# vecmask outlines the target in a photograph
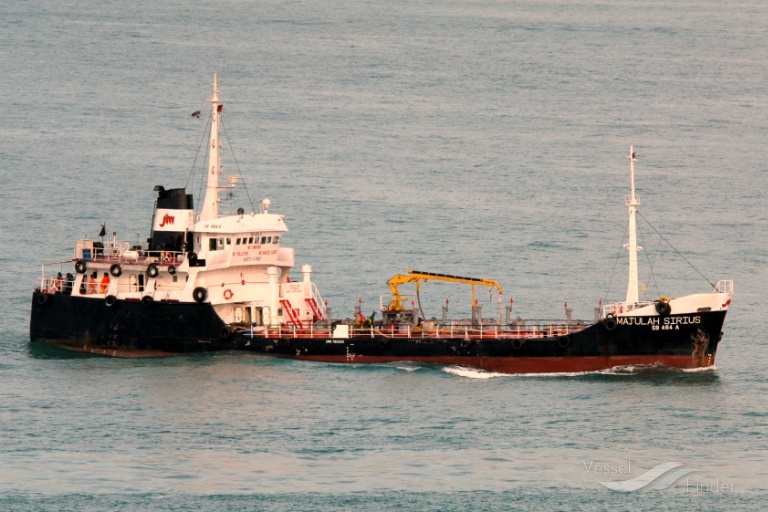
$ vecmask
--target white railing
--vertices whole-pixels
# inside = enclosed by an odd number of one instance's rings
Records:
[[[529,320],[520,322],[513,326],[489,325],[462,326],[454,325],[437,326],[423,329],[406,324],[400,325],[348,325],[349,338],[362,336],[392,338],[435,338],[468,340],[517,338],[528,339],[549,338],[563,336],[579,331],[587,327],[586,322],[580,321],[550,323]],[[252,324],[244,329],[245,336],[280,339],[286,337],[299,338],[332,337],[328,327],[310,324],[303,328],[293,325],[263,326]]]
[[[716,285],[712,293],[719,293],[734,294],[734,284],[733,280],[720,280]]]
[[[625,314],[636,309],[655,304],[655,301],[641,301],[637,302],[620,302],[609,304],[603,306],[602,318],[605,318],[609,314],[616,316]]]
[[[327,320],[329,315],[327,314],[326,305],[321,296],[314,282],[310,282],[311,288],[310,292],[311,296],[315,301],[323,316]]]

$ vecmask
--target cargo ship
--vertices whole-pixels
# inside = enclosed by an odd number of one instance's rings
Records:
[[[677,368],[704,368],[713,366],[726,314],[733,298],[733,280],[720,280],[705,292],[672,298],[639,300],[636,218],[640,198],[635,192],[633,146],[629,148],[630,192],[627,196],[629,273],[626,300],[597,307],[594,320],[573,320],[566,304],[566,318],[548,321],[511,318],[511,304],[504,304],[502,286],[495,280],[424,271],[408,270],[389,279],[390,295],[380,302],[380,318],[362,316],[359,304],[352,319],[335,320],[312,279],[312,266],[302,264],[299,276],[293,275],[295,251],[282,243],[287,229],[284,216],[271,212],[268,198],[251,211],[220,212],[222,193],[238,186],[243,176],[223,174],[220,136],[223,108],[217,76],[213,74],[206,186],[203,205],[196,211],[193,196],[183,188],[154,187],[156,197],[149,236],[144,243],[105,239],[103,226],[99,239],[76,239],[72,258],[43,264],[39,286],[31,294],[30,340],[77,351],[113,357],[150,357],[214,351],[252,351],[270,356],[338,363],[380,363],[403,362],[463,366],[504,373],[548,373],[593,371],[628,365],[660,365]],[[420,302],[401,295],[400,286],[413,285],[418,299],[420,286],[431,281],[458,283],[472,288],[471,319],[450,320],[445,305],[442,318],[425,318]],[[499,308],[487,319],[474,296],[477,286],[488,287]]]

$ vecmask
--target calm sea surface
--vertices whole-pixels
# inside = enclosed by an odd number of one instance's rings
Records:
[[[601,510],[764,510],[768,484],[767,324],[768,156],[768,4],[761,1],[407,1],[49,1],[5,0],[0,6],[0,56],[3,114],[0,118],[0,299],[0,510]],[[122,239],[143,240],[148,234],[156,184],[199,192],[196,157],[204,123],[189,114],[206,106],[212,73],[218,71],[225,105],[225,173],[246,175],[249,196],[235,195],[223,209],[249,208],[267,196],[290,227],[284,243],[295,248],[297,264],[312,263],[315,281],[337,318],[349,317],[359,299],[366,315],[377,309],[388,278],[409,268],[498,279],[521,317],[562,318],[565,300],[579,318],[591,319],[599,300],[623,299],[626,282],[624,194],[628,193],[627,145],[635,144],[640,212],[696,269],[688,265],[646,225],[641,226],[641,277],[650,298],[708,291],[718,279],[735,279],[736,293],[714,369],[698,372],[618,371],[575,375],[503,376],[462,369],[413,365],[335,366],[232,353],[146,360],[115,360],[71,354],[28,342],[29,302],[43,263],[71,257],[75,239],[96,234],[102,221]],[[610,491],[599,482],[632,479],[667,461],[695,470],[664,490]],[[452,317],[468,314],[467,290],[425,285],[422,298],[431,317],[449,297]]]

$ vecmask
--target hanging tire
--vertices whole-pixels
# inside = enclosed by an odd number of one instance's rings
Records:
[[[176,273],[176,267],[172,265],[170,266],[169,266],[167,270],[170,275],[175,275]]]
[[[198,287],[194,289],[193,293],[193,297],[196,302],[200,303],[204,302],[207,298],[208,294],[206,289],[202,287]]]
[[[383,348],[387,347],[390,343],[390,340],[387,338],[380,338],[382,339],[378,340],[377,345],[379,348]]]
[[[107,306],[108,307],[113,307],[117,304],[118,300],[115,295],[109,295],[105,298],[105,302]]]
[[[115,277],[119,277],[122,273],[122,269],[120,264],[114,263],[116,264],[111,265],[110,270],[110,274]]]
[[[85,261],[83,260],[78,260],[75,265],[75,269],[77,273],[84,274],[86,273],[87,269],[87,265]]]
[[[36,301],[38,305],[43,306],[47,305],[51,296],[47,293],[40,292],[37,296]]]
[[[189,263],[189,266],[192,267],[197,266],[198,259],[198,255],[194,252],[189,252],[187,255],[187,259]]]
[[[671,314],[671,307],[669,303],[663,301],[659,301],[655,304],[655,308],[658,314],[663,317]]]
[[[151,278],[156,278],[159,274],[159,270],[158,266],[154,263],[153,263],[148,266],[147,271],[147,275]]]
[[[570,336],[563,336],[559,337],[557,342],[559,347],[563,349],[564,349],[568,348],[571,344],[571,340]]]
[[[523,347],[524,343],[523,339],[517,338],[512,340],[511,345],[514,350],[519,350]]]
[[[613,314],[608,314],[602,323],[606,329],[606,330],[611,331],[615,330],[618,324],[617,320],[616,319]]]
[[[147,307],[151,307],[153,305],[154,301],[153,297],[149,295],[146,295],[141,298],[141,302],[143,306]]]
[[[230,326],[226,325],[220,329],[220,333],[219,333],[222,340],[227,340],[232,337],[233,332],[232,328]]]

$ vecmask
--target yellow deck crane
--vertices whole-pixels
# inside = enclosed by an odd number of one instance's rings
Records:
[[[470,284],[472,292],[472,307],[476,305],[475,285],[490,287],[491,293],[496,287],[499,297],[499,303],[501,303],[502,288],[500,284],[494,280],[459,276],[437,273],[416,271],[408,269],[407,274],[398,274],[392,277],[387,283],[392,293],[389,303],[382,313],[385,317],[390,316],[397,316],[409,311],[402,303],[408,299],[400,295],[399,288],[402,284],[411,283],[415,284],[417,298],[422,318],[424,318],[424,314],[421,306],[419,294],[420,283],[432,280],[464,284]]]

